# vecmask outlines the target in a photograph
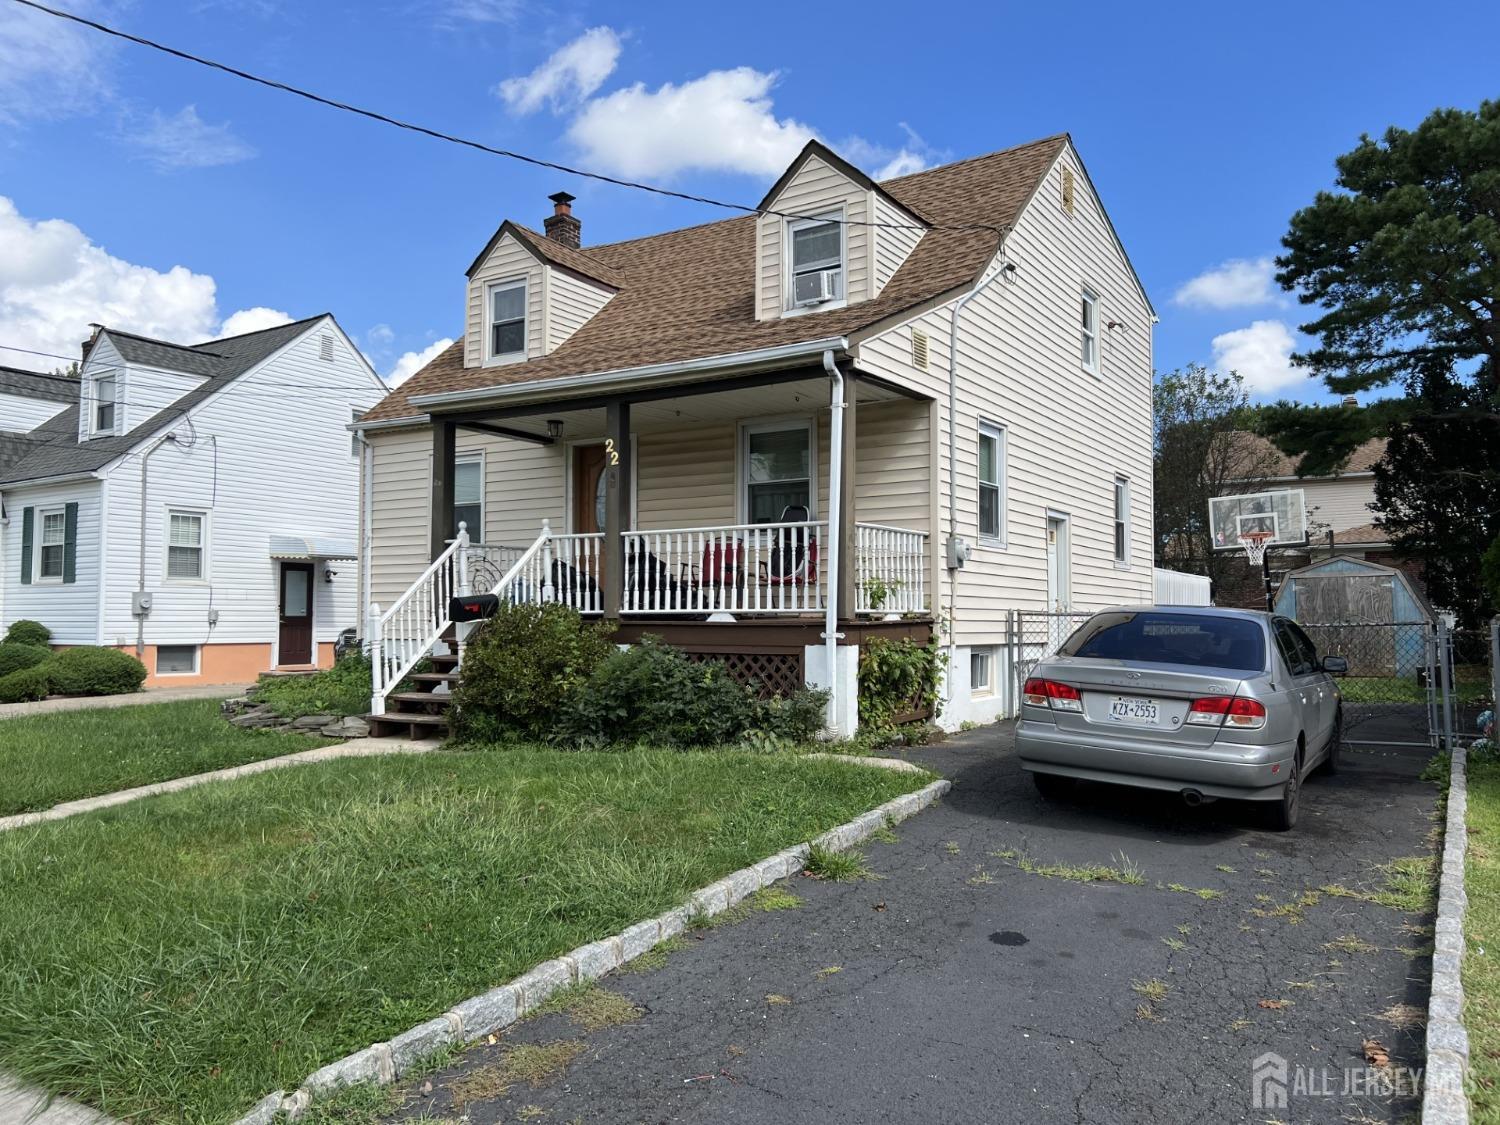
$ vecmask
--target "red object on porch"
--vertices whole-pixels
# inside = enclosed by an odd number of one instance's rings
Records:
[[[738,539],[732,543],[716,540],[705,545],[701,570],[701,583],[708,587],[735,586],[743,564],[743,544]]]

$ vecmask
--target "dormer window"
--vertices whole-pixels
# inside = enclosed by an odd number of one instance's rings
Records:
[[[526,358],[526,315],[527,287],[524,279],[492,285],[488,291],[489,320],[488,333],[488,361],[502,362]]]
[[[790,297],[789,310],[808,309],[844,300],[844,278],[845,274],[843,224],[836,220],[839,216],[820,216],[789,222]]]
[[[93,380],[93,401],[91,434],[98,435],[114,434],[115,430],[117,405],[116,400],[117,380],[114,375],[104,375]]]

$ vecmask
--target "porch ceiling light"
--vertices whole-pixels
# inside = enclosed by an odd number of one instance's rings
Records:
[[[561,439],[563,433],[564,425],[563,421],[559,419],[549,419],[546,423],[548,434],[553,441],[557,441]]]

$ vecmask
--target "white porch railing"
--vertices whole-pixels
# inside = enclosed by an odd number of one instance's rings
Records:
[[[465,524],[460,523],[457,537],[384,614],[374,602],[369,605],[367,630],[372,668],[372,714],[385,714],[387,696],[431,649],[451,623],[450,604],[454,595],[467,594],[468,537]]]
[[[794,615],[821,612],[827,601],[826,553],[821,549],[827,524],[819,522],[794,522],[625,532],[625,577],[622,613],[699,615],[709,613]]]
[[[926,611],[927,543],[927,533],[885,525],[861,523],[856,525],[854,564],[856,591],[856,612],[863,614],[886,614],[917,613]]]

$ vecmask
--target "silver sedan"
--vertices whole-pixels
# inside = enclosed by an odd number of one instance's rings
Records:
[[[1221,797],[1266,802],[1272,827],[1285,831],[1296,824],[1302,780],[1317,767],[1336,770],[1342,735],[1341,697],[1334,676],[1348,671],[1343,657],[1320,658],[1308,636],[1291,620],[1265,613],[1209,607],[1124,607],[1098,612],[1068,638],[1056,654],[1039,661],[1025,682],[1017,742],[1018,757],[1045,797],[1055,795],[1076,778],[1178,792],[1190,806]]]

